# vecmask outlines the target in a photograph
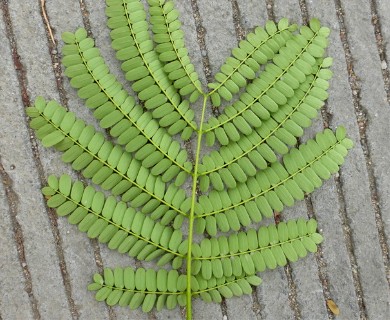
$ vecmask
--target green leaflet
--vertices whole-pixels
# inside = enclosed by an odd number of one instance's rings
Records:
[[[324,238],[317,231],[317,221],[300,218],[253,228],[248,226],[271,217],[320,187],[325,180],[338,171],[353,144],[343,127],[318,133],[315,137],[297,146],[298,142],[327,99],[330,85],[332,59],[325,54],[330,30],[314,19],[306,26],[298,27],[283,19],[276,23],[269,20],[263,28],[258,27],[234,48],[206,92],[202,86],[185,44],[178,12],[171,0],[147,0],[147,8],[138,0],[107,0],[106,12],[112,45],[126,78],[137,96],[133,97],[110,71],[94,42],[83,28],[63,34],[63,65],[70,82],[98,121],[101,129],[97,130],[54,101],[46,101],[40,96],[27,111],[31,127],[44,146],[62,151],[62,159],[99,188],[73,180],[67,175],[48,177],[48,184],[42,190],[48,205],[81,231],[112,249],[144,261],[155,261],[158,268],[105,268],[103,275],[95,274],[87,290],[94,291],[96,300],[133,309],[140,308],[145,312],[185,306],[190,320],[192,299],[198,297],[207,302],[221,303],[222,299],[251,293],[252,287],[262,284],[257,273],[296,261],[315,251]],[[219,116],[204,120],[209,100],[214,107],[226,104]],[[204,102],[198,123],[191,105],[201,97]],[[179,140],[178,134],[184,142],[192,137],[192,158]],[[209,235],[198,242],[193,239],[193,232]],[[187,217],[186,232],[180,230]],[[210,146],[219,145],[203,151],[203,144]]]

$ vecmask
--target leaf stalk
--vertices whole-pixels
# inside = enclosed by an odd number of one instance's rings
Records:
[[[192,187],[191,204],[191,210],[189,216],[189,227],[188,240],[187,263],[187,287],[186,296],[187,300],[186,311],[186,320],[192,320],[192,307],[191,309],[192,302],[191,279],[192,250],[193,229],[195,209],[195,205],[197,194],[198,164],[199,166],[202,137],[202,132],[206,108],[208,97],[208,95],[203,95],[203,104],[199,129],[196,150],[194,171]]]

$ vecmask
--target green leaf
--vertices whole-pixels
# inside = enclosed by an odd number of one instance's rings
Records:
[[[63,195],[57,194],[48,199],[47,204],[48,206],[52,208],[56,208],[58,207],[66,201],[66,199]]]
[[[186,306],[187,317],[191,319],[191,299],[199,297],[205,301],[221,303],[222,299],[252,293],[252,285],[261,285],[261,279],[254,274],[294,262],[317,250],[324,237],[317,232],[317,221],[300,219],[259,226],[264,217],[270,218],[314,190],[339,169],[353,143],[347,136],[344,127],[338,127],[335,133],[329,129],[296,146],[326,101],[330,85],[332,58],[325,56],[330,30],[315,19],[299,29],[285,18],[278,22],[268,21],[263,28],[257,27],[238,43],[208,86],[209,90],[204,91],[186,46],[178,11],[172,0],[148,0],[148,6],[139,0],[108,0],[106,11],[112,44],[124,75],[135,95],[112,74],[92,39],[82,27],[74,33],[63,32],[63,64],[71,85],[93,114],[102,130],[95,128],[95,124],[88,124],[55,102],[38,97],[26,113],[31,119],[30,125],[44,146],[63,152],[62,160],[81,172],[86,181],[72,181],[69,175],[48,176],[48,186],[41,188],[47,204],[88,236],[122,253],[146,262],[156,261],[157,269],[131,268],[104,268],[103,275],[95,274],[88,290],[95,291],[95,298],[111,306],[117,305],[141,309],[145,312]],[[224,108],[214,116],[209,116],[208,108],[220,106]],[[201,96],[201,112],[197,115],[193,107]]]
[[[112,291],[112,289],[107,287],[101,287],[103,288],[99,289],[95,295],[95,299],[98,301],[102,301],[106,300]]]
[[[62,141],[65,137],[62,133],[58,131],[55,131],[51,133],[42,138],[42,143],[45,147],[49,147],[53,146]]]
[[[74,34],[70,32],[65,32],[63,33],[62,33],[61,37],[64,42],[68,44],[72,44],[76,42],[75,41],[76,39]]]

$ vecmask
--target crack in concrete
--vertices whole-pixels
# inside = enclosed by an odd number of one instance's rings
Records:
[[[62,75],[61,60],[58,54],[58,50],[57,45],[58,41],[55,41],[54,35],[50,25],[50,19],[46,12],[43,11],[45,7],[41,6],[40,10],[42,21],[46,32],[47,38],[48,50],[52,61],[52,65],[58,91],[59,91],[60,101],[63,106],[65,106],[68,104],[68,100],[66,96],[66,92],[63,85]],[[40,4],[42,0],[38,0]]]
[[[306,0],[298,0],[300,9],[301,11],[301,15],[303,23],[303,24],[308,25],[309,21],[309,16],[306,3]]]
[[[270,20],[275,21],[274,6],[274,0],[265,0],[266,8],[269,21]]]
[[[206,80],[208,83],[212,82],[211,68],[205,38],[206,31],[203,25],[203,24],[198,5],[197,0],[191,0],[191,4],[197,35],[197,41],[201,51],[202,57],[203,70],[206,78]]]
[[[246,32],[244,28],[242,27],[241,22],[241,15],[239,6],[237,2],[237,0],[231,0],[233,16],[233,21],[235,29],[236,35],[237,40],[239,41],[244,39],[246,35]]]
[[[40,312],[38,306],[38,302],[34,294],[33,290],[32,279],[28,264],[27,263],[25,254],[24,241],[23,231],[21,226],[17,218],[19,202],[18,194],[13,190],[13,181],[5,170],[0,158],[0,173],[1,183],[3,184],[5,192],[9,210],[9,216],[11,221],[12,229],[17,250],[18,258],[22,271],[23,269],[24,283],[24,288],[29,298],[30,304],[34,318],[35,319],[41,319]]]
[[[93,38],[92,28],[91,25],[89,17],[89,12],[85,3],[83,0],[79,0],[79,3],[84,27],[86,29],[88,36]]]
[[[251,293],[252,299],[252,311],[253,311],[255,315],[257,320],[263,319],[265,318],[263,314],[262,313],[263,308],[260,302],[260,298],[258,296],[256,288],[254,290],[252,287],[252,295]]]
[[[358,268],[357,259],[354,252],[354,245],[352,233],[348,220],[347,212],[344,194],[342,180],[340,171],[339,177],[335,177],[336,186],[340,207],[340,216],[342,224],[344,237],[345,242],[351,266],[351,271],[356,294],[358,305],[359,307],[360,319],[366,319],[368,318],[363,295],[363,291],[359,272]]]
[[[294,320],[298,320],[302,319],[301,311],[300,309],[300,305],[298,301],[297,287],[292,276],[292,268],[290,262],[287,262],[286,267],[285,265],[284,269],[286,276],[289,291],[288,296],[289,303],[290,307],[294,314]]]
[[[381,65],[382,75],[384,82],[384,87],[387,97],[387,101],[390,105],[390,73],[388,64],[389,62],[387,57],[386,48],[384,44],[385,40],[384,41],[382,30],[381,23],[378,12],[376,0],[370,0],[371,16],[371,22],[374,28],[375,35],[377,48],[380,60],[381,60]]]

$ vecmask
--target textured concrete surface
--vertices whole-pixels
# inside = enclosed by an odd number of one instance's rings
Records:
[[[383,0],[177,0],[189,51],[203,82],[210,81],[230,51],[254,26],[263,24],[268,19],[279,19],[285,16],[298,23],[306,23],[311,17],[317,17],[332,30],[328,52],[334,58],[333,75],[329,92],[330,96],[321,116],[305,134],[305,139],[327,126],[334,128],[341,124],[345,125],[355,145],[341,171],[308,198],[282,213],[281,218],[316,217],[325,240],[318,253],[287,267],[262,274],[264,282],[252,295],[228,300],[219,305],[194,301],[194,319],[374,319],[387,319],[390,312],[389,280],[390,208],[390,141],[388,137],[390,120],[390,80],[388,51],[390,47],[390,1]],[[110,47],[108,30],[105,26],[104,0],[47,0],[45,10],[55,41],[53,45],[41,7],[41,0],[1,0],[0,45],[0,209],[0,319],[183,319],[183,310],[165,311],[148,315],[123,308],[109,308],[97,302],[86,289],[92,274],[106,266],[143,265],[137,261],[110,251],[104,246],[90,240],[46,207],[40,191],[48,174],[63,172],[74,174],[61,161],[58,153],[42,148],[29,128],[24,109],[39,95],[56,99],[87,121],[93,123],[92,117],[70,87],[61,67],[61,33],[84,25],[96,40],[112,71],[123,80],[119,66]],[[325,304],[329,298],[340,307],[340,315],[335,317]]]

